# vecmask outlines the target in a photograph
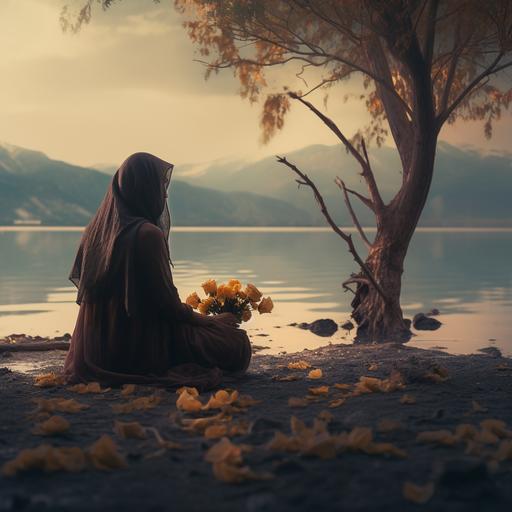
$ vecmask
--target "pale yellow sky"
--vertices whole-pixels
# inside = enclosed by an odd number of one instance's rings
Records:
[[[61,6],[74,0],[0,0],[0,46],[3,50],[0,67],[0,141],[43,151],[51,157],[83,165],[103,163],[116,164],[135,151],[150,151],[177,164],[188,162],[208,162],[218,159],[241,158],[251,159],[270,154],[282,153],[314,143],[335,144],[336,140],[324,126],[299,105],[294,106],[285,128],[269,145],[262,146],[259,141],[259,105],[251,105],[237,95],[238,85],[229,70],[204,82],[202,65],[192,61],[196,56],[170,0],[164,0],[157,6],[150,0],[125,0],[106,13],[97,8],[92,21],[79,35],[63,34],[58,23]],[[508,114],[506,119],[497,125],[494,138],[489,142],[484,139],[481,126],[474,124],[459,124],[444,131],[441,138],[456,144],[472,145],[487,150],[509,150],[512,119]],[[328,113],[351,135],[366,117],[364,109],[359,103],[344,103],[341,98],[357,86],[352,84],[331,93]],[[321,106],[322,98],[311,95],[312,100]]]

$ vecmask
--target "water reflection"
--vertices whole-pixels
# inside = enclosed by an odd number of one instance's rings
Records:
[[[246,326],[253,336],[263,331],[271,336],[253,338],[257,344],[270,347],[271,352],[291,351],[323,345],[327,340],[286,325],[292,322],[308,321],[328,316],[340,322],[348,318],[350,296],[343,292],[340,282],[356,268],[342,242],[329,231],[254,231],[186,230],[172,233],[171,242],[172,257],[175,264],[174,276],[182,296],[199,289],[199,284],[206,278],[224,279],[237,277],[244,281],[253,281],[276,300],[276,314],[256,318]],[[496,345],[512,353],[512,342],[509,337],[508,319],[512,310],[512,272],[509,261],[512,250],[512,232],[455,231],[449,232],[422,231],[415,235],[406,264],[403,294],[403,309],[408,316],[435,306],[442,310],[444,326],[438,331],[419,335],[410,343],[422,346],[446,346],[451,352],[471,352],[490,343],[488,338],[496,338]],[[58,332],[69,332],[73,326],[77,310],[74,290],[66,279],[81,232],[60,232],[0,231],[0,257],[2,264],[0,279],[0,335],[23,331],[31,334],[52,335]],[[350,343],[350,335],[340,332],[329,341]]]

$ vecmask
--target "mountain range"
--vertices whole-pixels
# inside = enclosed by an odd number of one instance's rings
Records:
[[[192,164],[178,165],[175,169],[170,194],[171,211],[175,225],[190,226],[298,226],[321,225],[325,223],[309,190],[303,187],[298,188],[293,174],[272,156],[252,162],[231,160],[198,165]],[[0,225],[9,225],[18,220],[39,219],[43,225],[85,225],[101,201],[115,167],[103,164],[96,169],[77,166],[51,159],[43,153],[0,143]],[[442,142],[438,145],[435,173],[430,195],[421,220],[422,226],[512,226],[512,202],[509,198],[512,187],[512,154],[502,153],[484,154],[472,149],[460,148]],[[354,159],[338,146],[312,145],[286,155],[289,161],[295,163],[313,179],[322,193],[334,217],[341,226],[351,224],[340,192],[332,181],[338,175],[352,188],[364,193],[365,189]],[[392,198],[401,181],[400,168],[396,152],[392,148],[384,147],[371,151],[370,158],[384,199]],[[356,202],[355,207],[363,224],[372,225],[371,213]]]

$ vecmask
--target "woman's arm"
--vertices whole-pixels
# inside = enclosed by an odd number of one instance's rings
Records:
[[[143,284],[147,296],[155,306],[165,315],[179,321],[199,325],[211,325],[212,318],[197,313],[188,305],[183,303],[174,284],[168,258],[166,243],[162,231],[156,226],[146,222],[139,229],[136,245],[136,255],[138,263],[139,272],[143,272]]]

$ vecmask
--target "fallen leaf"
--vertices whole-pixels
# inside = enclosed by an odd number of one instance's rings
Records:
[[[100,384],[97,382],[91,382],[86,384],[82,383],[78,384],[68,387],[68,390],[74,392],[81,394],[94,393],[101,393],[102,391]]]
[[[273,478],[273,475],[266,473],[257,474],[247,466],[240,466],[224,462],[217,462],[212,465],[215,478],[225,483],[240,483],[245,481],[258,480],[267,480]]]
[[[296,408],[301,407],[305,407],[310,404],[309,403],[305,398],[295,397],[290,397],[288,400],[288,406],[291,407]]]
[[[354,427],[348,435],[346,440],[345,447],[351,450],[363,450],[367,448],[373,440],[373,433],[371,428],[367,427]]]
[[[310,379],[319,379],[323,377],[323,373],[321,369],[314,369],[309,372],[307,377]]]
[[[377,371],[379,369],[379,365],[377,363],[373,363],[368,366],[368,371]]]
[[[232,404],[237,401],[239,397],[239,393],[235,390],[231,392],[231,393],[225,390],[218,390],[213,396],[212,394],[206,405],[201,408],[204,410],[219,409]]]
[[[401,374],[395,371],[393,371],[388,379],[381,379],[374,377],[362,376],[356,384],[353,392],[354,396],[370,393],[379,392],[387,393],[402,389],[404,388]]]
[[[302,360],[298,360],[300,361],[292,362],[288,363],[287,368],[293,370],[305,370],[311,368],[311,364],[306,361]]]
[[[59,412],[76,413],[89,408],[89,406],[76,401],[73,399],[56,398],[48,399],[41,398],[33,400],[36,402],[37,406],[35,413],[46,412],[48,413]]]
[[[318,414],[317,419],[326,423],[330,423],[334,418],[334,416],[330,411],[324,410]]]
[[[55,415],[42,422],[36,425],[32,431],[33,434],[36,435],[47,436],[58,435],[68,431],[70,427],[70,423],[64,418],[60,416]]]
[[[333,400],[328,403],[328,407],[331,408],[335,408],[339,407],[344,404],[346,400],[342,398],[338,398]]]
[[[383,433],[390,432],[403,429],[404,428],[401,422],[391,419],[385,418],[381,420],[380,420],[377,425],[377,431]]]
[[[471,412],[476,413],[483,412],[487,412],[488,409],[487,408],[482,406],[479,402],[473,400],[472,403],[472,408]]]
[[[474,438],[478,431],[477,427],[471,424],[464,423],[456,426],[455,431],[455,435],[460,439],[465,440],[469,440]]]
[[[160,433],[156,428],[152,427],[147,427],[144,429],[148,432],[152,433],[154,435],[157,442],[158,446],[165,450],[170,449],[180,449],[183,447],[178,443],[176,443],[172,441],[166,440],[162,437]]]
[[[64,375],[58,374],[54,372],[49,372],[49,373],[41,375],[35,377],[34,382],[35,386],[44,388],[49,387],[53,387],[63,385],[65,381]]]
[[[349,384],[341,383],[336,383],[332,386],[335,388],[342,390],[349,390],[353,387]]]
[[[253,399],[250,395],[240,395],[235,401],[237,406],[241,407],[242,408],[246,408],[261,403],[261,400],[257,400]]]
[[[292,374],[288,374],[290,375],[280,376],[273,376],[272,379],[273,381],[286,382],[301,380],[301,376],[300,375]]]
[[[136,422],[125,422],[115,421],[113,430],[120,438],[127,439],[146,439],[147,437],[144,427],[140,423]]]
[[[124,458],[118,451],[117,446],[110,436],[106,435],[102,435],[97,441],[90,446],[87,453],[90,461],[95,468],[101,470],[123,469],[127,467],[127,464]]]
[[[411,502],[418,504],[424,504],[428,502],[432,497],[434,493],[435,489],[434,483],[430,482],[424,485],[418,485],[411,482],[405,482],[403,486],[403,495],[405,499]]]
[[[161,397],[156,395],[149,395],[151,396],[137,398],[123,404],[115,404],[111,406],[114,413],[130,413],[136,411],[143,411],[151,409],[157,406],[161,402]]]
[[[212,463],[217,463],[224,462],[232,464],[240,464],[242,461],[242,448],[232,443],[227,437],[223,437],[222,439],[208,449],[205,455],[205,461]]]
[[[499,443],[500,439],[497,435],[492,432],[488,430],[483,430],[478,432],[477,432],[473,439],[474,442],[482,444],[495,444]]]
[[[309,389],[309,393],[315,396],[324,396],[328,395],[329,391],[329,386],[325,385],[321,386],[315,387],[310,387]]]
[[[367,454],[382,455],[390,455],[401,459],[407,458],[407,453],[403,450],[391,443],[371,443],[364,449]]]
[[[2,467],[2,474],[7,477],[11,477],[23,472],[34,470],[38,470],[46,472],[64,471],[73,472],[79,472],[86,468],[86,458],[84,453],[79,447],[66,447],[58,448],[47,444],[43,444],[35,448],[23,450],[12,460],[5,463]]]
[[[176,390],[176,394],[180,395],[184,392],[186,392],[190,395],[194,397],[198,397],[199,395],[199,391],[194,387],[182,386]]]
[[[428,443],[437,444],[448,446],[452,446],[458,442],[459,438],[450,431],[448,430],[437,430],[435,431],[424,431],[417,434],[416,441],[424,443]]]
[[[179,395],[178,400],[177,398],[176,405],[177,409],[186,412],[200,412],[203,406],[201,402],[197,398],[197,397],[192,394],[190,394],[187,390],[183,390]]]
[[[410,405],[412,404],[416,404],[416,400],[414,396],[408,394],[404,394],[400,399],[400,403],[402,404],[406,404]]]
[[[501,420],[495,419],[487,419],[480,422],[481,429],[487,430],[491,432],[497,436],[501,438],[512,438],[512,431],[508,430],[505,422]]]
[[[137,387],[136,386],[135,384],[124,384],[122,387],[120,395],[124,397],[131,395],[135,392]]]
[[[186,419],[180,420],[185,430],[203,433],[207,427],[212,425],[221,420],[229,421],[232,418],[228,417],[225,417],[223,413],[218,414],[213,416],[205,417],[207,418]]]
[[[495,459],[500,462],[507,460],[512,460],[512,440],[502,440],[497,450],[494,455]]]
[[[208,426],[204,431],[204,437],[207,439],[215,439],[227,436],[228,432],[228,425],[224,423],[225,424],[216,424]]]

